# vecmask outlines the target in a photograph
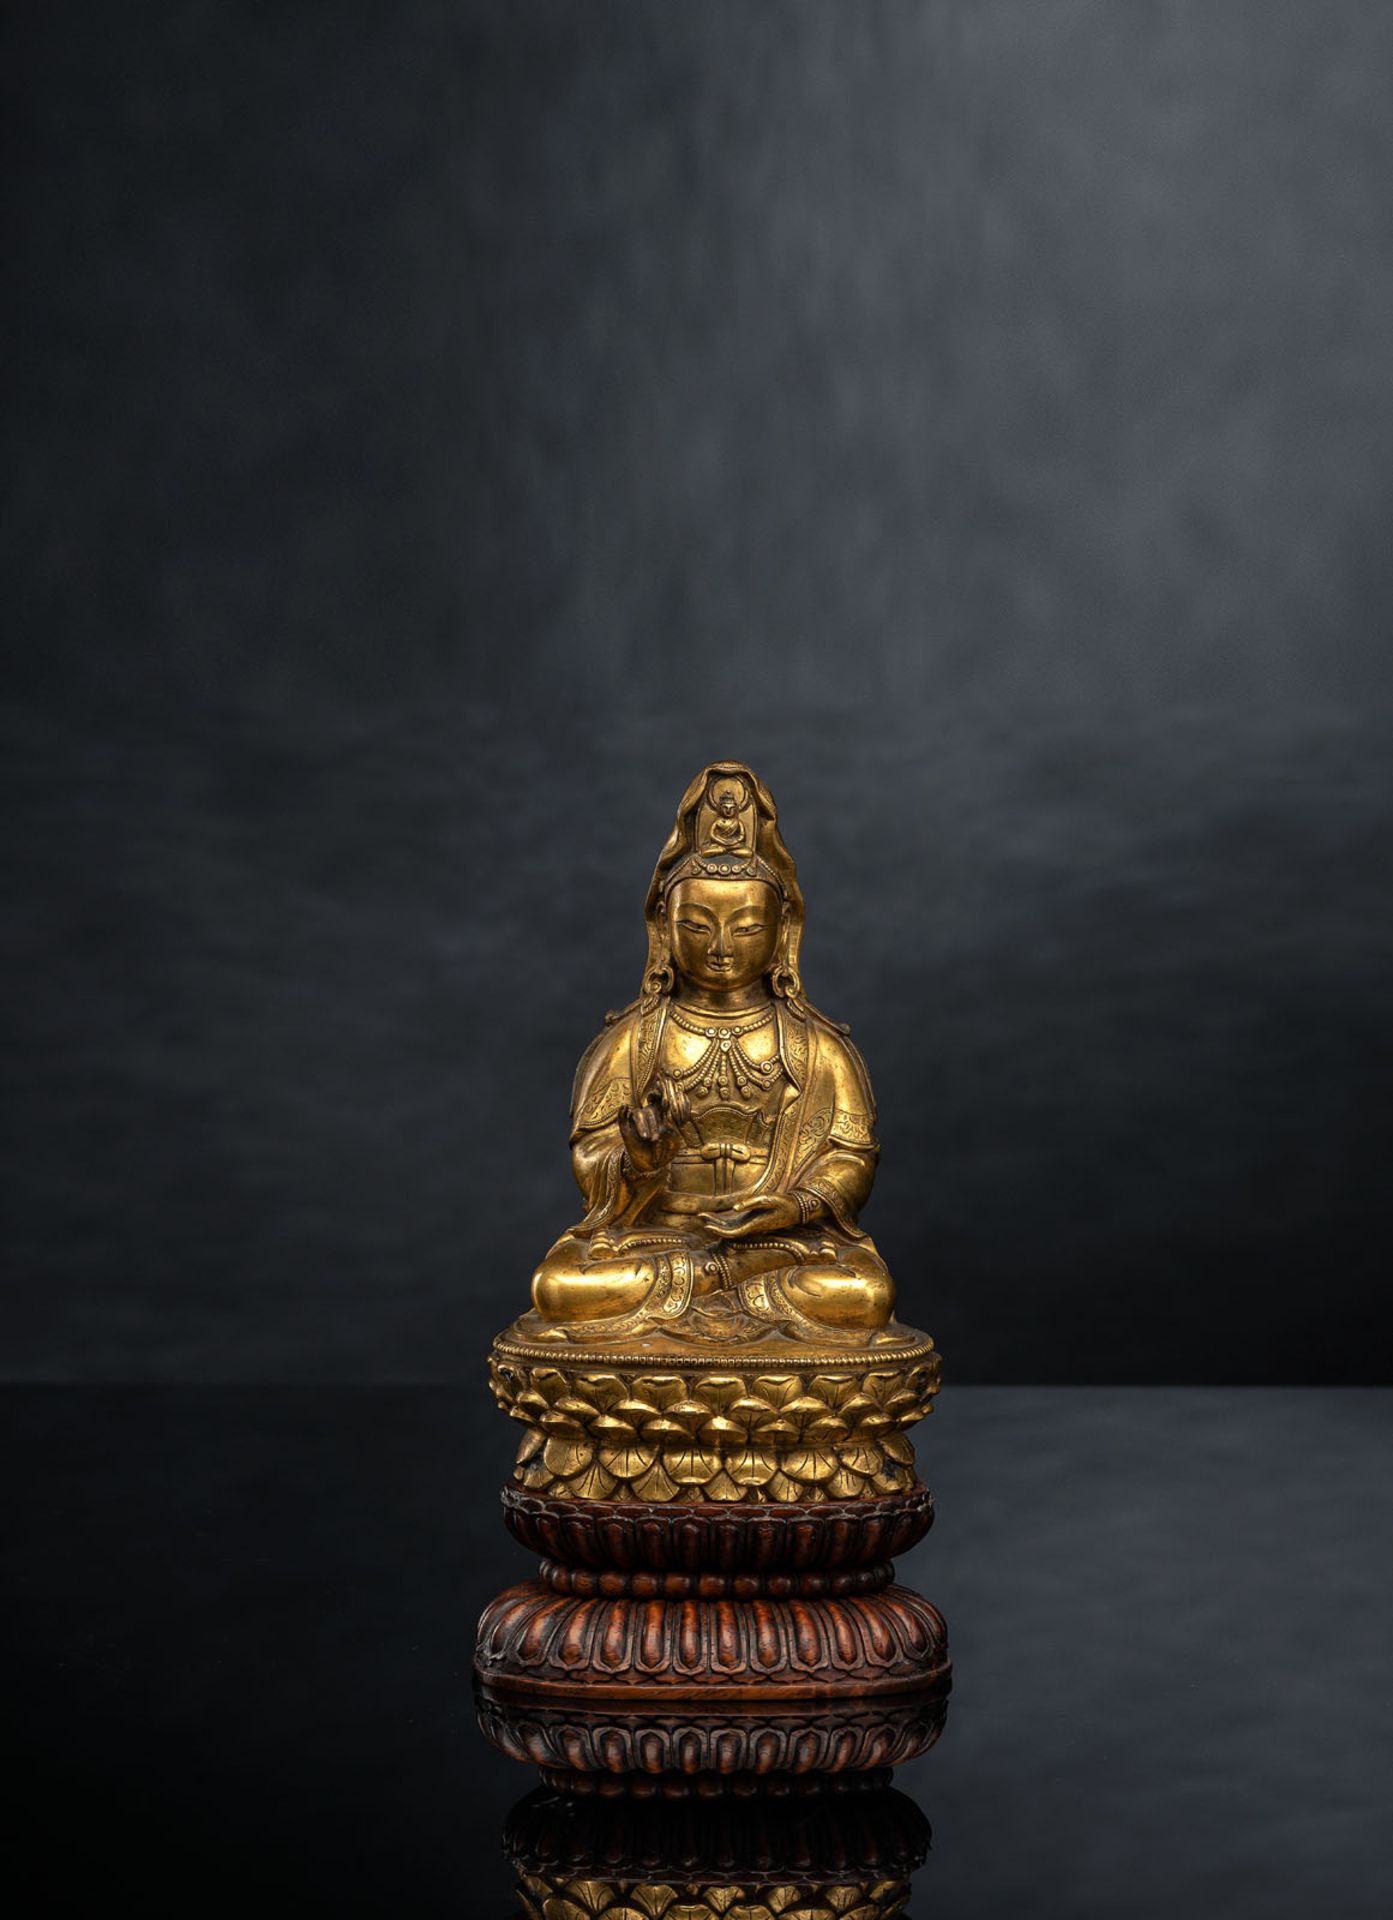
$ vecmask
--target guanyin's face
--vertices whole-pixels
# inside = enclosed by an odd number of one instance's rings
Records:
[[[688,878],[674,886],[667,903],[673,961],[679,974],[694,985],[708,991],[732,991],[751,985],[770,970],[778,949],[782,912],[776,890],[763,880]]]

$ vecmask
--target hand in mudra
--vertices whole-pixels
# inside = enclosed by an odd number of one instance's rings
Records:
[[[666,1165],[681,1143],[679,1128],[689,1111],[687,1097],[667,1075],[660,1075],[645,1102],[621,1109],[618,1121],[626,1153],[635,1168],[642,1172],[652,1172]]]
[[[775,1233],[801,1223],[802,1215],[797,1202],[785,1194],[769,1194],[746,1199],[715,1203],[713,1209],[700,1215],[704,1227],[719,1239],[733,1240],[752,1234]]]

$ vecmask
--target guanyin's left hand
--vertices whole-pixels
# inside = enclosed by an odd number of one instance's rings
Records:
[[[787,1195],[770,1194],[743,1201],[716,1204],[713,1210],[702,1214],[700,1218],[706,1229],[718,1238],[732,1240],[752,1234],[777,1232],[801,1223],[802,1216],[797,1202]]]

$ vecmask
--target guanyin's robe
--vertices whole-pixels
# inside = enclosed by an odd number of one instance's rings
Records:
[[[811,1008],[776,999],[743,1015],[718,1015],[657,996],[614,1015],[580,1060],[572,1098],[571,1161],[587,1208],[583,1219],[556,1243],[533,1278],[534,1309],[549,1323],[604,1321],[606,1334],[680,1322],[699,1332],[703,1317],[780,1323],[795,1334],[803,1327],[879,1328],[890,1319],[895,1291],[886,1267],[856,1219],[871,1186],[878,1152],[873,1098],[863,1062],[845,1031]],[[674,1158],[653,1173],[635,1168],[626,1152],[618,1115],[647,1098],[662,1075],[683,1089],[689,1109]],[[801,1223],[732,1240],[713,1235],[700,1219],[718,1201],[738,1206],[763,1194],[793,1196]]]

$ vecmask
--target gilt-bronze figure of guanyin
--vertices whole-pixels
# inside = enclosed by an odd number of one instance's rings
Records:
[[[874,1103],[864,1065],[845,1029],[825,1018],[805,999],[799,969],[804,903],[769,792],[746,766],[724,762],[706,769],[687,789],[650,885],[646,907],[648,958],[640,997],[610,1020],[579,1063],[572,1104],[571,1162],[586,1205],[585,1217],[553,1246],[532,1280],[536,1338],[581,1341],[670,1337],[744,1342],[778,1334],[804,1343],[887,1342],[895,1295],[891,1275],[857,1219],[873,1182],[877,1152]]]
[[[476,1666],[486,1692],[562,1701],[569,1685],[646,1697],[792,1700],[946,1685],[944,1623],[928,1602],[893,1585],[889,1557],[924,1536],[933,1514],[905,1431],[929,1411],[939,1372],[932,1341],[894,1318],[895,1284],[860,1220],[879,1154],[870,1079],[848,1033],[807,1001],[799,968],[805,907],[771,794],[747,765],[722,761],[706,767],[685,791],[646,895],[647,962],[638,999],[608,1019],[581,1059],[572,1094],[570,1148],[584,1211],[536,1267],[530,1309],[495,1341],[490,1368],[498,1401],[525,1429],[505,1510],[513,1534],[546,1556],[542,1577],[502,1595],[482,1620]]]

